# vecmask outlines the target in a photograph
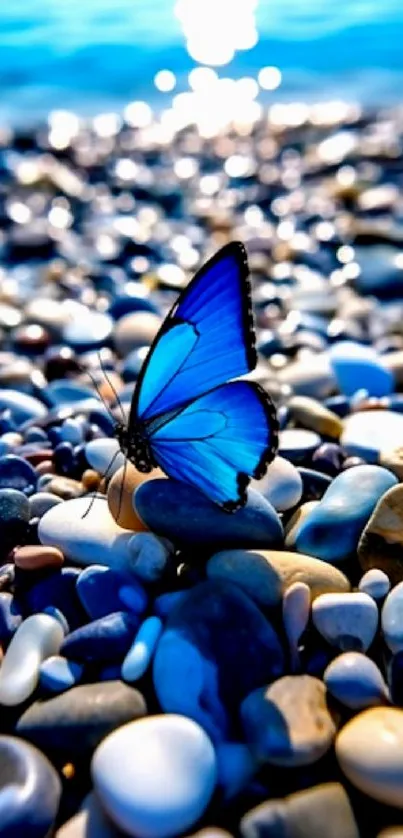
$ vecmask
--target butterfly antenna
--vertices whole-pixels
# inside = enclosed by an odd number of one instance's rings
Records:
[[[103,397],[100,390],[97,382],[91,372],[78,363],[78,367],[79,366],[83,374],[87,375],[91,381],[103,405],[108,413],[114,424],[116,424],[116,420],[109,406]]]
[[[101,480],[105,480],[118,455],[122,452],[119,448],[112,457],[104,474],[101,475]],[[91,498],[89,506],[85,513],[82,515],[82,519],[88,516],[91,510],[97,495],[95,491]],[[126,465],[126,458],[125,460],[125,467]],[[120,512],[120,506],[119,509]]]
[[[120,399],[115,387],[110,379],[104,366],[100,352],[98,352],[98,355],[100,367],[104,375],[106,380],[110,387],[121,412],[123,421],[124,423],[126,420],[125,413]]]

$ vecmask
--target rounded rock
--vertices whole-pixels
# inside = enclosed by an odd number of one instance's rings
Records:
[[[52,765],[43,754],[30,744],[14,737],[1,735],[0,740],[0,760],[2,768],[0,790],[0,826],[2,838],[16,838],[20,836],[27,838],[43,838],[50,833],[57,815],[61,791],[61,784],[58,776]]]
[[[102,565],[91,565],[83,570],[77,580],[76,589],[81,602],[91,620],[96,620],[122,609],[122,600],[120,596],[121,589],[129,584],[132,589],[132,605],[131,610],[141,613],[146,609],[148,597],[142,585],[135,579],[128,579],[121,574]]]
[[[358,556],[361,566],[365,570],[376,568],[384,571],[394,585],[403,580],[403,561],[401,557],[403,552],[403,484],[398,484],[387,491],[378,502],[362,533],[358,546]]]
[[[341,392],[348,396],[352,396],[357,390],[365,388],[370,396],[386,396],[395,390],[395,384],[393,375],[384,364],[382,357],[377,355],[373,348],[351,341],[341,341],[333,344],[329,351],[331,365]]]
[[[241,715],[246,739],[254,754],[260,761],[285,767],[294,767],[312,764],[321,758],[331,746],[336,733],[336,726],[326,704],[326,688],[320,680],[309,675],[293,675],[280,678],[268,687],[259,688],[246,697],[241,706]]]
[[[200,726],[186,718],[170,714],[163,716],[156,716],[134,722],[113,733],[98,747],[92,762],[92,773],[96,792],[112,821],[134,838],[172,838],[188,829],[201,817],[209,802],[215,788],[217,773],[215,752],[210,740]]]
[[[125,465],[125,458],[123,453],[120,448],[118,441],[114,438],[102,437],[104,438],[92,440],[85,445],[85,456],[89,465],[103,477],[111,478],[115,473]]]
[[[387,410],[370,410],[350,414],[344,421],[344,429],[340,441],[342,446],[350,455],[362,457],[366,462],[371,463],[379,462],[380,452],[385,450],[386,446],[392,449],[400,447],[403,434],[403,415]]]
[[[162,621],[156,616],[151,616],[146,619],[140,627],[128,652],[123,662],[121,671],[122,679],[128,682],[134,682],[140,679],[147,670],[155,651],[159,639],[163,629]]]
[[[321,437],[315,432],[303,429],[287,429],[279,432],[279,455],[294,463],[299,463],[311,456],[321,443]]]
[[[381,619],[382,630],[384,639],[389,649],[395,654],[403,650],[403,580],[393,588],[389,593],[382,608]]]
[[[54,547],[38,545],[24,545],[15,549],[13,553],[14,564],[22,570],[33,571],[47,569],[57,569],[61,568],[64,562],[64,557],[61,551]]]
[[[40,685],[51,692],[60,693],[76,685],[83,673],[84,667],[79,664],[70,661],[58,655],[55,655],[48,658],[41,664],[40,671]]]
[[[301,476],[293,464],[282,457],[277,456],[269,466],[264,477],[259,480],[252,480],[250,486],[254,489],[262,494],[278,512],[285,511],[295,506],[301,499],[303,486]]]
[[[152,534],[153,533],[136,533],[129,542],[130,564],[134,574],[140,579],[145,582],[157,582],[163,576],[169,565],[171,554],[167,540],[163,541]]]
[[[298,645],[299,641],[307,626],[310,614],[311,594],[310,588],[306,583],[300,582],[295,582],[284,592],[282,614],[284,630],[288,641],[291,661],[291,666],[294,671],[299,666]]]
[[[144,473],[138,472],[134,465],[130,462],[126,461],[125,465],[116,469],[108,486],[107,497],[109,509],[113,517],[121,527],[132,530],[139,531],[147,530],[146,526],[137,513],[133,505],[133,493],[140,485],[150,479],[163,478],[164,476],[161,470],[157,468],[148,473]]]
[[[151,312],[146,312],[133,312],[125,315],[116,322],[114,326],[114,340],[115,346],[120,355],[124,357],[135,348],[146,346],[150,346],[159,330],[162,322],[159,316]]]
[[[338,416],[315,399],[304,396],[293,396],[287,404],[291,417],[305,428],[314,431],[320,435],[324,435],[333,439],[339,439],[343,428],[343,424]]]
[[[383,600],[387,595],[390,589],[390,581],[387,575],[381,570],[377,568],[370,569],[362,576],[358,586],[359,591],[367,594],[377,601]]]
[[[139,626],[139,619],[136,615],[125,612],[119,611],[107,615],[78,628],[67,636],[61,647],[61,654],[70,659],[84,663],[120,660],[126,655],[132,643]]]
[[[324,593],[335,592],[346,592],[350,590],[349,580],[341,571],[327,563],[309,556],[289,551],[261,550],[228,550],[218,552],[210,558],[207,564],[207,576],[212,579],[220,579],[237,584],[258,604],[269,607],[279,604],[285,591],[296,583],[304,583],[310,588],[311,600]]]
[[[64,634],[61,624],[54,618],[47,614],[35,614],[24,621],[17,630],[8,648],[0,669],[0,703],[9,706],[16,706],[26,700],[34,691],[39,679],[40,664],[48,657],[57,653],[63,640]]]
[[[403,711],[397,708],[385,707],[375,707],[361,712],[347,723],[336,738],[336,756],[343,772],[350,782],[367,795],[387,805],[403,808]]]
[[[375,663],[364,654],[357,652],[346,652],[335,658],[325,670],[323,678],[325,685],[333,697],[350,709],[359,710],[378,705],[384,705],[389,699],[387,686],[379,669]]]
[[[364,593],[330,593],[319,596],[312,605],[312,620],[316,628],[329,644],[344,650],[364,651],[369,648],[374,639],[378,625],[378,609],[373,599]]]

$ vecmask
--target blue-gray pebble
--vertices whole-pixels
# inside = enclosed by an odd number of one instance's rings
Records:
[[[381,616],[382,629],[385,642],[391,651],[395,654],[403,650],[403,582],[399,582],[389,593],[384,603]]]
[[[369,465],[359,465],[339,474],[325,493],[321,501],[302,522],[295,535],[295,548],[300,552],[331,562],[343,561],[356,550],[360,535],[379,499],[384,493],[398,482],[396,477],[388,470],[379,466]]]
[[[57,814],[61,792],[61,785],[58,775],[49,761],[37,748],[22,740],[9,736],[0,736],[0,758],[1,768],[0,791],[0,830],[1,838],[45,838],[50,832]]]
[[[139,613],[143,612],[147,604],[147,595],[142,585],[133,578],[129,580],[110,568],[99,565],[92,565],[82,571],[77,581],[77,592],[82,604],[90,618],[94,620],[115,612],[122,610],[123,602],[119,595],[120,589],[125,585],[129,585],[133,590],[133,606],[137,603]]]
[[[139,486],[134,495],[134,502],[137,512],[153,533],[166,537],[176,545],[210,547],[221,549],[228,547],[271,547],[282,544],[283,538],[283,530],[279,516],[269,502],[253,489],[248,489],[248,498],[245,507],[230,515],[192,486],[169,479],[149,480]]]
[[[61,647],[61,655],[73,660],[84,663],[110,661],[123,659],[130,647],[140,624],[140,619],[135,615],[120,611],[91,622],[77,629],[66,637]]]
[[[10,454],[0,457],[0,488],[11,488],[23,492],[27,495],[32,495],[36,489],[38,478],[38,474],[28,461],[19,456]]]

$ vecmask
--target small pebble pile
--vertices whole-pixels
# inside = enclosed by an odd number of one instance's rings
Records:
[[[64,133],[52,123],[27,132],[2,129],[0,140],[0,838],[175,838],[400,838],[403,834],[403,268],[403,123],[401,114],[338,105],[274,108],[256,125],[239,124],[215,137],[203,138],[194,127],[170,132],[158,117],[147,127],[109,120],[64,122]],[[278,454],[262,479],[251,483],[245,507],[230,516],[189,485],[175,483],[157,469],[148,476],[124,465],[114,435],[114,421],[127,416],[134,387],[149,346],[181,287],[208,255],[230,240],[243,240],[249,255],[259,363],[252,376],[269,391],[277,405],[281,431]]]

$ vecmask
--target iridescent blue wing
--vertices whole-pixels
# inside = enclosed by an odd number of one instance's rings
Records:
[[[212,500],[231,512],[244,504],[246,499],[245,490],[251,477],[259,478],[264,474],[267,464],[272,460],[277,449],[278,427],[274,406],[270,398],[259,385],[248,381],[236,381],[217,387],[180,411],[172,418],[157,420],[154,429],[150,426],[149,442],[153,455],[164,471],[172,478],[192,484],[202,491]]]
[[[255,367],[256,359],[246,252],[242,244],[235,241],[221,249],[197,274],[180,296],[167,317],[150,350],[140,375],[133,399],[128,427],[140,420],[146,424],[155,417],[184,405],[230,379],[244,375]]]

